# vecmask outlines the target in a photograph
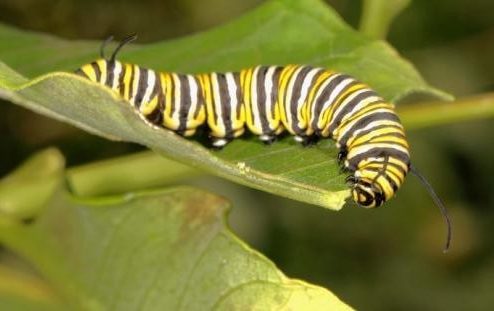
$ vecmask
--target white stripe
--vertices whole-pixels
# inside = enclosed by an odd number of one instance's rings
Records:
[[[173,80],[174,86],[174,97],[173,101],[174,109],[172,116],[172,118],[176,123],[178,127],[179,125],[179,114],[181,106],[181,82],[177,74],[171,74]]]
[[[260,119],[259,105],[260,103],[258,102],[257,85],[258,83],[257,78],[260,67],[261,66],[259,66],[254,69],[252,76],[251,87],[250,91],[251,93],[251,104],[250,106],[253,118],[254,127],[261,130],[262,133],[262,127]]]
[[[276,67],[274,66],[270,66],[265,76],[264,85],[266,97],[265,108],[266,117],[269,121],[274,120],[274,112],[272,108],[273,103],[272,103],[273,81],[273,76],[276,69]],[[276,130],[273,128],[271,128],[271,130]],[[267,123],[271,124],[271,121]]]
[[[120,62],[116,61],[115,63],[114,70],[114,74],[112,83],[111,88],[116,90],[118,91],[117,87],[118,89],[119,78],[122,71],[122,65]]]
[[[147,79],[146,90],[141,103],[148,103],[151,99],[150,97],[154,89],[155,85],[156,77],[155,72],[151,70],[147,70]],[[145,105],[141,105],[142,108]]]
[[[230,98],[230,114],[232,125],[232,129],[235,129],[234,124],[239,117],[237,114],[237,110],[239,103],[237,96],[237,85],[235,81],[233,73],[227,73],[225,74],[227,85],[227,86]]]
[[[187,128],[192,128],[193,126],[192,125],[194,121],[194,115],[196,111],[198,103],[197,92],[198,92],[198,88],[197,83],[195,79],[192,75],[187,75],[187,77],[189,84],[190,102],[191,102],[188,113],[187,124]]]
[[[303,106],[307,98],[307,96],[313,82],[314,76],[322,69],[318,68],[315,68],[310,71],[309,72],[304,79],[303,84],[302,82],[301,92],[297,105],[297,114],[298,114],[297,118],[299,119],[298,126],[298,127],[302,129],[306,127],[306,124],[301,123],[308,120],[303,120],[302,112]]]

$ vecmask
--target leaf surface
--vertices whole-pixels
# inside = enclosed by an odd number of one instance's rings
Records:
[[[241,310],[247,308],[257,310],[291,309],[296,310],[352,310],[326,289],[286,277],[266,258],[246,245],[229,231],[225,219],[229,206],[227,202],[217,196],[192,188],[180,187],[160,191],[94,199],[77,199],[62,191],[57,192],[33,224],[0,224],[0,240],[9,248],[15,251],[34,264],[41,274],[46,277],[65,301],[77,309],[90,310],[212,310]]]

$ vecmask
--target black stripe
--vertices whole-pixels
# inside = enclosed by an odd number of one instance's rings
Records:
[[[83,71],[82,70],[80,67],[79,69],[77,69],[74,73],[81,76],[85,78],[89,78],[87,74]]]
[[[158,99],[157,105],[152,112],[145,116],[152,123],[161,127],[163,118],[162,103],[162,98],[160,101],[161,85],[161,81],[159,78],[159,73],[155,72],[154,72],[156,77],[152,93],[151,91],[150,100],[151,100],[157,96],[158,96],[157,101]]]
[[[98,81],[99,82],[101,78],[101,71],[99,66],[96,62],[92,62],[91,65],[95,73],[96,81]]]
[[[232,132],[231,113],[231,100],[230,96],[228,92],[228,86],[226,80],[225,75],[221,73],[217,73],[217,80],[219,92],[220,104],[222,116],[223,123],[225,128],[225,138],[233,138]]]
[[[187,128],[187,122],[189,111],[191,107],[191,100],[190,87],[189,82],[187,76],[183,75],[178,76],[180,82],[180,86],[181,96],[179,104],[180,108],[179,113],[179,126],[177,132],[182,136]]]
[[[261,126],[262,133],[267,135],[271,134],[271,130],[269,127],[269,123],[267,119],[266,98],[267,98],[266,93],[266,74],[269,68],[264,66],[259,68],[256,79],[257,83],[256,89],[257,95],[257,103],[252,103],[253,105],[257,105]],[[270,95],[272,94],[267,93]]]
[[[205,106],[205,102],[204,95],[202,88],[202,85],[197,77],[193,76],[193,78],[195,82],[197,87],[197,91],[196,94],[191,94],[197,97],[197,105],[196,110],[195,110],[193,115],[194,119],[197,119],[202,108],[203,107]]]
[[[294,129],[297,134],[302,134],[302,129],[298,125],[299,120],[298,116],[298,112],[301,107],[298,106],[298,103],[301,98],[302,94],[302,87],[305,79],[307,75],[313,68],[309,66],[304,66],[300,71],[293,84],[291,100],[290,106],[290,110],[292,121],[292,129]]]
[[[113,85],[114,75],[115,65],[115,61],[106,61],[107,70],[107,74],[105,84],[106,85],[110,87],[114,86]]]
[[[125,90],[124,79],[127,68],[128,67],[123,64],[121,64],[122,68],[119,78],[118,84],[117,88],[118,87],[120,91],[120,94],[123,98]]]
[[[283,67],[277,67],[274,73],[273,72],[272,84],[273,86],[271,92],[271,110],[272,112],[271,119],[275,119],[275,111],[278,104],[277,102],[278,100],[278,95],[280,84],[280,80],[281,72],[283,71]],[[273,131],[277,129],[272,129]]]
[[[128,86],[129,90],[129,95],[128,99],[130,102],[130,100],[133,96],[133,87],[135,75],[135,65],[132,65],[130,66],[131,70],[129,84]]]
[[[156,93],[158,97],[158,109],[160,114],[159,123],[160,124],[156,123],[158,125],[164,125],[163,123],[165,107],[165,95],[163,91],[163,87],[160,73],[157,73],[157,82],[155,86],[156,88]]]
[[[149,86],[147,85],[148,77],[148,70],[143,68],[139,67],[139,78],[136,96],[134,102],[136,107],[140,107],[141,103],[142,105],[142,100]]]
[[[240,81],[240,73],[236,72],[234,73],[232,73],[236,89],[235,95],[237,100],[237,105],[236,109],[237,119],[239,119],[241,118],[241,114],[243,102],[242,89]]]
[[[166,91],[169,92],[170,92],[171,96],[169,105],[171,105],[170,114],[169,116],[171,119],[175,112],[175,109],[177,109],[175,102],[175,88],[180,86],[175,85],[174,73],[170,73],[170,89]]]

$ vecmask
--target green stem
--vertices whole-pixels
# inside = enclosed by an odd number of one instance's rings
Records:
[[[75,195],[86,196],[94,196],[121,193],[165,185],[184,178],[201,174],[198,170],[163,157],[150,151],[93,163],[68,169],[66,175],[70,186]],[[476,120],[489,117],[494,117],[494,92],[451,102],[426,102],[409,105],[402,105],[398,107],[398,113],[406,129],[411,130],[465,121]]]
[[[143,189],[162,186],[169,183],[175,182],[183,178],[199,174],[199,171],[188,166],[168,159],[150,151],[134,154],[97,162],[68,169],[66,175],[70,187],[73,193],[80,196],[95,196],[121,193]]]
[[[460,122],[475,120],[494,117],[494,92],[461,99],[451,102],[440,101],[419,103],[411,105],[402,105],[398,107],[398,113],[404,125],[407,130],[414,129],[419,129],[428,127]]]
[[[363,0],[363,5],[362,14],[360,22],[360,31],[372,38],[379,39],[384,39],[393,20],[410,2],[412,0]]]

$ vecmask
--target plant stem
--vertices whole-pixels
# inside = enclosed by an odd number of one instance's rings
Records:
[[[412,0],[363,0],[363,5],[362,14],[359,27],[361,32],[372,38],[379,39],[385,39],[392,21],[410,2]]]
[[[407,130],[414,129],[419,129],[428,127],[460,122],[483,119],[485,118],[494,117],[494,93],[488,93],[460,99],[452,102],[439,101],[416,103],[418,104],[405,105],[397,106],[398,114],[404,125]]]
[[[171,160],[150,151],[147,151],[134,154],[97,162],[68,169],[66,175],[70,188],[74,194],[81,196],[95,196],[121,193],[143,189],[162,186],[168,183],[172,183],[183,178],[199,174],[199,171],[188,166]]]

